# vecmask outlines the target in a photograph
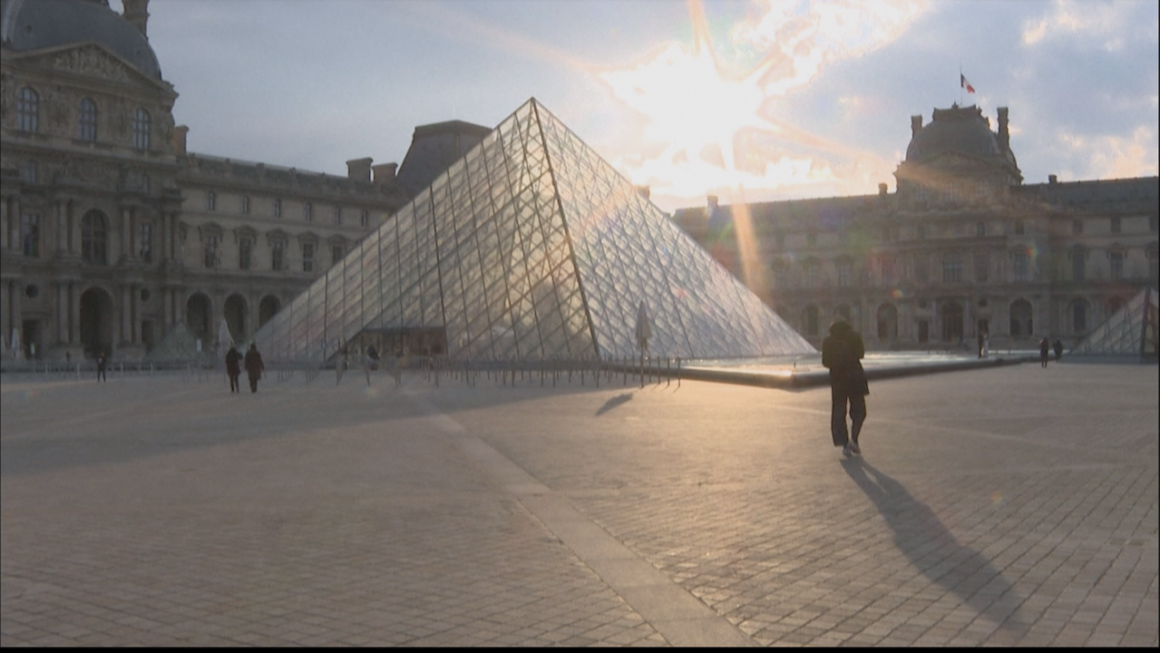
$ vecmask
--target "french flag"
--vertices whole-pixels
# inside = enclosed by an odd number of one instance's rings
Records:
[[[975,90],[965,77],[964,75],[960,74],[961,87],[971,94],[975,94]]]

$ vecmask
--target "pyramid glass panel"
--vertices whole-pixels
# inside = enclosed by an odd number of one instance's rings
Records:
[[[1158,312],[1158,291],[1154,289],[1144,289],[1095,329],[1079,344],[1069,352],[1069,356],[1126,356],[1153,359],[1157,357]]]
[[[733,358],[817,353],[811,346],[579,138],[533,99],[528,101],[471,150],[255,334],[254,341],[272,362],[319,362],[336,354],[360,334],[421,332],[446,348],[431,352],[466,361],[631,358],[641,353],[636,336],[639,306],[645,305],[651,333],[646,349],[653,356],[695,358]]]

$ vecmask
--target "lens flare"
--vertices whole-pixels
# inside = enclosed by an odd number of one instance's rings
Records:
[[[739,73],[730,72],[739,67],[716,56],[701,0],[689,0],[694,36],[692,47],[674,42],[658,49],[644,62],[598,74],[618,100],[647,119],[643,137],[659,145],[656,154],[612,161],[638,184],[650,186],[654,193],[687,200],[715,193],[736,202],[746,190],[795,190],[801,195],[822,191],[866,192],[891,174],[893,165],[870,153],[849,148],[801,130],[777,118],[779,99],[812,83],[829,63],[866,54],[898,38],[925,8],[926,0],[837,0],[796,3],[772,0],[759,4],[760,13],[737,24],[730,33],[730,52],[755,53],[758,62]],[[860,111],[867,102],[852,96],[843,103],[848,111]]]

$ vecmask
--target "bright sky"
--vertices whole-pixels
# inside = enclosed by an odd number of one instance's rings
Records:
[[[1042,183],[1053,173],[1062,181],[1158,175],[1160,4],[1152,0],[1114,2],[1019,0],[813,0],[508,0],[151,0],[148,32],[165,77],[179,92],[174,119],[190,127],[190,151],[344,175],[346,160],[371,156],[376,163],[403,162],[415,126],[456,119],[493,127],[533,96],[635,183],[651,185],[653,201],[664,210],[704,205],[707,193],[720,195],[723,203],[873,193],[883,181],[894,191],[893,173],[910,139],[910,116],[959,104],[978,104],[995,127],[997,106],[1009,106],[1013,148],[1027,183]],[[968,95],[959,85],[960,70],[977,92]]]

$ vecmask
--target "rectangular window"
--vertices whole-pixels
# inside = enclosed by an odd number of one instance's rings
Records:
[[[977,252],[975,255],[975,281],[981,283],[986,283],[989,279],[989,255],[985,252]]]
[[[302,243],[302,266],[303,272],[313,272],[314,243]]]
[[[331,259],[333,265],[341,261],[344,255],[344,249],[342,244],[332,244],[331,246],[332,254]]]
[[[1117,217],[1111,219],[1110,227],[1111,233],[1116,234],[1121,233],[1121,219]]]
[[[148,263],[152,262],[151,251],[151,239],[152,227],[151,223],[146,222],[138,223],[137,230],[137,237],[138,259],[143,262]]]
[[[25,161],[21,167],[21,180],[26,183],[37,184],[38,176],[38,167],[36,161]]]
[[[895,277],[895,266],[893,258],[886,256],[881,261],[881,270],[882,282],[885,284],[893,284]]]
[[[249,196],[243,195],[240,199],[240,212],[243,214],[250,214],[250,200]]]
[[[333,210],[333,223],[336,225],[341,225],[342,221],[342,214],[341,207],[336,206]]]
[[[273,213],[274,217],[282,217],[282,201],[280,198],[276,198],[273,203]]]
[[[34,133],[38,131],[38,119],[39,97],[37,93],[29,87],[23,87],[18,91],[17,100],[18,129],[23,132],[27,132]]]
[[[206,211],[216,211],[216,194],[212,191],[207,191],[206,196]]]
[[[271,266],[273,270],[280,271],[283,269],[284,261],[284,244],[280,241],[276,241],[271,244]]]
[[[961,272],[961,262],[959,256],[953,253],[949,253],[945,255],[943,265],[943,283],[958,283],[962,281]]]
[[[204,267],[208,269],[212,269],[217,267],[218,253],[218,237],[214,235],[205,237],[204,246]]]
[[[1081,235],[1083,232],[1083,222],[1079,219],[1075,219],[1072,223],[1071,231],[1073,235]]]
[[[1013,260],[1013,275],[1015,281],[1026,281],[1028,276],[1028,257],[1026,253],[1022,251],[1015,253]]]
[[[1123,273],[1124,253],[1117,251],[1109,252],[1109,262],[1110,278],[1113,280],[1121,280],[1123,277]]]
[[[39,216],[36,214],[26,214],[21,215],[21,236],[22,250],[24,255],[30,257],[39,257]]]
[[[139,150],[148,150],[150,146],[150,126],[151,122],[149,113],[144,108],[137,108],[134,113],[133,118],[132,127],[134,147]]]
[[[845,288],[849,287],[852,273],[852,263],[848,260],[839,260],[837,264],[837,276],[838,286],[841,288]]]
[[[367,227],[369,222],[369,216],[367,210],[361,210],[360,213],[360,226]]]
[[[305,221],[312,221],[312,204],[308,202],[303,204],[303,216]]]
[[[239,242],[239,269],[243,270],[247,270],[251,269],[252,263],[252,253],[253,241],[247,237],[242,237]]]
[[[814,289],[819,286],[818,264],[814,263],[810,263],[805,266],[805,277],[806,288]]]

